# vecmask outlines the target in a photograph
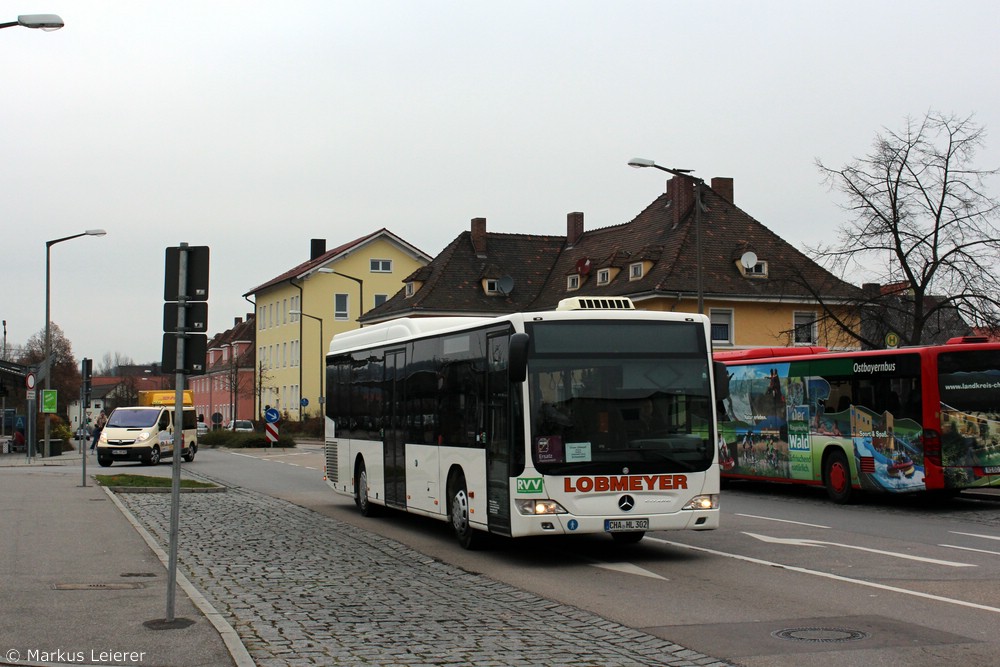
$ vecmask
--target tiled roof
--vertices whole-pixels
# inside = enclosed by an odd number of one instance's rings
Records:
[[[691,299],[695,293],[697,260],[693,196],[685,211],[674,211],[684,193],[680,185],[673,184],[628,223],[586,231],[570,247],[567,236],[522,235],[485,233],[485,252],[477,253],[472,244],[472,232],[466,230],[426,266],[403,280],[424,282],[410,299],[401,292],[361,318],[368,323],[405,315],[454,314],[489,314],[552,308],[565,297],[597,295],[642,297],[682,295]],[[818,287],[825,299],[857,299],[860,289],[837,278],[706,184],[701,228],[703,296],[707,300],[734,299],[810,299],[811,295],[802,282]],[[739,267],[739,257],[750,249],[768,266],[767,278],[747,278]],[[515,288],[506,296],[486,294],[480,284],[483,277],[511,276]],[[577,290],[567,292],[567,276],[580,272],[577,264],[588,259],[590,270]],[[652,268],[637,280],[629,280],[628,264],[639,261],[652,262]],[[597,285],[596,269],[612,267],[624,269],[606,285]]]
[[[428,255],[403,240],[385,228],[382,228],[372,233],[344,244],[336,248],[327,251],[315,258],[304,262],[246,292],[242,296],[247,297],[265,289],[304,275],[315,269],[321,267],[342,254],[374,240],[380,236],[386,236],[400,246],[408,250],[416,256],[423,258],[430,259]]]

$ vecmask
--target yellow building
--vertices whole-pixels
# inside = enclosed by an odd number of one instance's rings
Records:
[[[325,390],[325,355],[333,335],[359,326],[359,318],[365,312],[385,302],[402,289],[404,278],[429,262],[431,257],[384,228],[328,251],[323,239],[312,239],[309,260],[243,294],[256,305],[256,323],[257,366],[255,374],[256,413],[259,419],[266,407],[278,408],[285,419],[297,420],[322,416]]]

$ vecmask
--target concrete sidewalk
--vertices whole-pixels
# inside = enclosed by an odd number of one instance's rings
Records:
[[[116,498],[88,477],[100,470],[95,457],[87,457],[87,487],[83,487],[80,453],[68,453],[62,456],[27,461],[23,453],[0,456],[0,543],[0,665],[129,665],[154,666],[253,665],[234,631],[178,571],[172,624],[165,624],[167,609],[167,571],[156,551],[118,506]]]

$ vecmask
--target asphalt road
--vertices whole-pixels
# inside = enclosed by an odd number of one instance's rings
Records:
[[[831,504],[820,491],[736,484],[723,494],[723,528],[705,533],[650,533],[641,544],[624,548],[601,536],[496,542],[488,551],[468,552],[457,546],[445,523],[394,513],[378,519],[361,518],[350,499],[334,494],[322,480],[322,452],[306,446],[298,450],[244,451],[203,450],[185,471],[276,497],[400,542],[428,556],[692,648],[705,654],[749,666],[886,665],[994,664],[1000,652],[1000,503],[975,500],[870,499],[864,504],[844,507]],[[170,464],[163,464],[155,472],[169,475]]]

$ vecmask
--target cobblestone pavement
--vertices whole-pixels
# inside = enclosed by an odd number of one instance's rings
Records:
[[[406,546],[282,500],[244,490],[232,489],[222,494],[185,494],[181,502],[182,517],[179,544],[179,567],[236,630],[253,659],[261,666],[341,665],[493,667],[514,666],[636,667],[658,665],[723,667],[727,663],[583,611],[439,562]],[[119,494],[119,499],[166,549],[169,537],[170,494]]]

